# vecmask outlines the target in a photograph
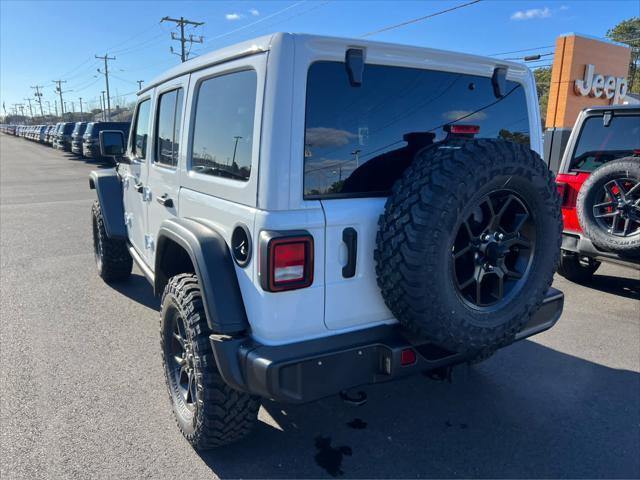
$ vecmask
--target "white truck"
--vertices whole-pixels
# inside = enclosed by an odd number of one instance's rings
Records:
[[[91,213],[96,262],[100,276],[108,283],[127,279],[135,262],[161,297],[161,350],[171,402],[180,430],[196,449],[212,448],[243,438],[256,420],[260,397],[285,402],[306,402],[368,384],[485,358],[499,348],[553,327],[562,312],[563,294],[550,286],[559,256],[562,227],[559,198],[551,175],[540,158],[540,123],[533,75],[524,65],[458,53],[350,39],[277,33],[203,55],[173,68],[140,90],[128,142],[120,131],[100,133],[101,154],[117,159],[116,169],[92,171],[89,184],[98,194]]]

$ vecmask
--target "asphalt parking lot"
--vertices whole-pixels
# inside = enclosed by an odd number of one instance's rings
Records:
[[[93,261],[89,212],[95,194],[88,189],[87,172],[102,166],[19,138],[0,135],[0,392],[1,397],[0,478],[138,478],[367,477],[613,477],[636,478],[640,476],[640,279],[637,271],[604,265],[589,288],[557,278],[554,285],[566,294],[565,312],[555,329],[506,348],[481,365],[457,370],[451,382],[421,376],[365,389],[370,401],[360,408],[347,405],[336,397],[297,407],[264,402],[258,426],[248,441],[205,454],[198,454],[182,438],[172,418],[159,357],[158,301],[138,270],[128,282],[113,288],[103,283],[96,274]]]

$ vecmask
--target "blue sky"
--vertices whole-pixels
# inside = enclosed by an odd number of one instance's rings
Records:
[[[28,103],[23,99],[34,96],[30,86],[43,85],[43,99],[52,103],[56,97],[52,80],[64,79],[65,101],[74,101],[77,110],[80,96],[93,107],[98,105],[98,96],[104,88],[104,77],[95,70],[102,65],[93,55],[108,53],[117,58],[109,65],[111,94],[121,102],[134,100],[137,87],[136,80],[149,80],[180,61],[168,51],[171,46],[178,47],[180,43],[171,41],[171,32],[176,30],[173,24],[158,22],[163,16],[184,17],[206,23],[203,27],[189,28],[188,33],[205,36],[205,45],[193,45],[193,53],[198,54],[274,31],[301,32],[354,37],[388,26],[464,3],[469,0],[439,1],[378,1],[306,0],[272,1],[164,1],[83,1],[69,2],[0,0],[0,98],[9,111],[13,103]],[[640,15],[639,0],[619,1],[573,1],[569,0],[528,1],[485,0],[479,3],[410,25],[367,37],[372,39],[488,55],[509,51],[553,45],[558,34],[576,32],[600,37],[621,20]],[[551,47],[529,52],[552,52]],[[521,54],[501,55],[510,58]]]

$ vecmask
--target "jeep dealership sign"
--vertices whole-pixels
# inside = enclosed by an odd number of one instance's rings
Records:
[[[628,89],[627,79],[632,49],[627,45],[573,33],[569,33],[557,37],[551,76],[545,123],[546,128],[563,129],[571,129],[581,111],[585,108],[623,103]]]
[[[612,75],[606,75],[596,73],[594,64],[588,64],[585,68],[584,78],[575,80],[574,87],[575,93],[581,96],[588,96],[596,98],[605,98],[613,104],[621,103],[627,92],[628,86],[626,77],[616,77]]]

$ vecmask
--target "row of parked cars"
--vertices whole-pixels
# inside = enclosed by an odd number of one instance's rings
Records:
[[[97,159],[101,157],[99,146],[99,132],[103,130],[121,130],[126,138],[129,132],[130,122],[59,122],[53,125],[33,125],[29,126],[21,125],[3,125],[0,130],[5,133],[21,137],[44,144],[63,151],[71,152],[79,156]]]

